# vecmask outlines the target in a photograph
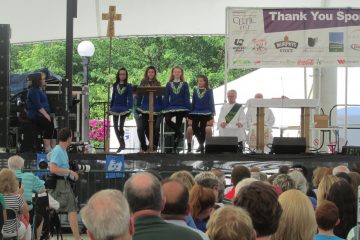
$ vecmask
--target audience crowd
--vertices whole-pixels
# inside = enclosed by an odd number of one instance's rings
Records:
[[[324,240],[357,239],[357,198],[360,176],[355,168],[353,172],[345,166],[341,165],[334,168],[318,167],[310,174],[304,166],[282,166],[277,173],[268,177],[257,167],[248,168],[238,165],[233,167],[231,174],[231,186],[227,186],[225,174],[220,168],[201,172],[195,175],[186,171],[179,171],[166,178],[152,170],[134,174],[126,181],[123,190],[108,189],[96,192],[80,210],[81,219],[86,228],[90,240],[150,240],[155,239],[188,240]],[[31,173],[23,173],[24,160],[18,156],[9,158],[9,168],[0,170],[0,205],[3,209],[11,207],[17,212],[18,221],[7,219],[6,212],[0,213],[4,219],[3,236],[9,236],[18,228],[19,239],[30,239],[34,228],[37,233],[35,238],[40,238],[43,219],[40,214],[30,222],[32,214],[31,192],[40,193],[46,191],[44,182]],[[17,178],[23,178],[21,186]]]

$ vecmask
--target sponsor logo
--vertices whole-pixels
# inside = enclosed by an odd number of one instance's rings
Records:
[[[360,51],[360,44],[351,44],[350,46],[353,50]]]
[[[337,59],[337,63],[340,65],[342,65],[346,64],[346,60],[344,59]]]
[[[255,66],[256,65],[261,64],[261,60],[257,60],[253,62]]]
[[[239,53],[243,53],[245,50],[244,43],[244,39],[235,39],[234,41],[234,45],[233,50],[238,53],[241,52]]]
[[[247,14],[244,12],[239,12],[238,15],[234,16],[232,22],[237,26],[237,30],[238,30],[242,32],[247,31],[253,31],[257,30],[252,26],[257,23],[256,22],[257,15],[251,15]]]
[[[329,52],[344,52],[344,33],[342,32],[329,32]]]
[[[315,60],[313,59],[301,59],[297,61],[297,65],[306,66],[311,66],[315,64]]]
[[[255,53],[260,55],[266,53],[267,49],[267,43],[265,39],[254,39],[252,40],[253,44],[253,50]]]
[[[292,59],[285,59],[287,60],[279,61],[280,64],[288,65],[292,65],[296,64],[296,61]]]
[[[307,45],[310,47],[314,47],[318,42],[318,37],[308,37]]]
[[[288,36],[286,34],[283,41],[279,41],[274,43],[275,47],[275,48],[280,50],[280,52],[293,52],[293,50],[298,48],[298,42],[292,41],[290,41]]]
[[[246,59],[235,59],[233,62],[233,64],[240,65],[248,65],[252,63],[250,60]]]

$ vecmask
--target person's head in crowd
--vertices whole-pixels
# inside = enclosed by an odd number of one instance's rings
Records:
[[[255,240],[255,233],[251,219],[248,213],[243,209],[238,207],[230,206],[226,206],[215,211],[211,216],[207,224],[207,234],[210,240]]]
[[[154,215],[160,215],[160,214],[165,202],[165,198],[163,198],[161,186],[160,182],[151,173],[142,172],[134,175],[127,180],[124,186],[124,194],[129,204],[131,212],[134,213],[135,218],[142,215],[144,211],[150,212]]]
[[[355,196],[358,196],[358,188],[360,184],[360,174],[357,172],[351,172],[348,174],[351,179],[351,184],[353,187],[355,194]]]
[[[351,164],[351,168],[353,172],[356,172],[360,174],[360,163],[355,162]]]
[[[346,181],[350,184],[351,184],[351,178],[348,174],[343,172],[340,172],[335,175],[335,176]]]
[[[46,85],[46,82],[44,78],[43,80],[42,74],[39,72],[35,72],[37,73],[32,73],[28,75],[28,86],[34,88],[41,88]]]
[[[317,199],[317,203],[320,204],[323,200],[327,199],[327,197],[329,193],[331,186],[336,182],[341,180],[337,177],[332,175],[325,175],[321,181],[320,181],[317,192],[316,193]]]
[[[281,174],[288,174],[289,172],[290,167],[287,165],[284,165],[280,166],[278,173]]]
[[[266,180],[271,184],[273,184],[274,179],[279,175],[282,173],[277,173],[272,175]]]
[[[251,178],[258,179],[256,180],[263,181],[267,181],[267,175],[265,173],[261,172],[251,172]]]
[[[195,221],[196,220],[203,220],[209,217],[211,212],[213,211],[215,203],[215,195],[212,189],[203,187],[197,184],[191,189],[190,193],[190,197],[189,201],[191,209],[191,214]]]
[[[170,177],[170,179],[175,179],[180,181],[181,182],[182,182],[189,192],[195,184],[195,181],[193,176],[190,172],[183,170],[173,173]]]
[[[250,184],[254,182],[259,181],[258,179],[252,178],[246,178],[242,180],[236,185],[235,189],[235,193],[234,198],[236,197],[241,190],[243,188],[250,185]]]
[[[144,172],[147,172],[151,174],[161,182],[163,179],[163,178],[158,171],[157,171],[153,169],[148,169]]]
[[[334,235],[333,230],[335,226],[339,224],[340,220],[339,219],[339,210],[336,205],[332,202],[327,200],[323,200],[321,204],[317,206],[317,208],[315,212],[316,220],[319,232],[319,234],[324,234],[328,235],[329,234]]]
[[[2,168],[0,172],[0,193],[5,194],[3,195],[13,194],[17,192],[19,187],[19,183],[14,172],[11,170],[6,168]]]
[[[233,202],[235,206],[241,207],[248,211],[253,223],[255,229],[257,234],[257,238],[265,237],[269,237],[277,231],[277,230],[282,212],[282,208],[278,200],[277,194],[274,190],[271,185],[259,181],[251,183],[249,186],[244,187],[236,196],[235,200]]]
[[[24,162],[25,162],[23,158],[18,155],[13,155],[15,156],[11,156],[8,160],[8,168],[15,171],[16,170],[22,170],[24,166]]]
[[[195,175],[195,179],[194,177],[195,183],[200,183],[198,182],[204,179],[217,179],[216,175],[210,171],[205,171],[201,172]]]
[[[110,239],[117,240],[131,240],[134,233],[134,222],[131,216],[128,202],[120,191],[113,189],[106,189],[108,190],[103,190],[96,193],[90,198],[86,205],[82,208],[80,213],[83,222],[87,229],[87,233],[90,240],[106,240]]]
[[[189,193],[186,187],[178,180],[172,179],[168,179],[162,182],[162,188],[163,194],[166,199],[166,202],[163,210],[162,211],[162,216],[164,219],[171,220],[173,219],[184,220],[186,216],[190,213],[189,197]]]
[[[221,169],[217,168],[213,168],[211,171],[219,180],[224,186],[226,185],[225,174]]]
[[[344,180],[340,180],[332,185],[330,189],[329,193],[326,200],[332,201],[338,207],[339,211],[339,216],[340,222],[334,229],[335,235],[341,238],[346,238],[348,233],[356,224],[356,216],[357,212],[356,203],[356,198],[352,187],[349,183]]]
[[[202,179],[198,181],[197,180],[197,184],[204,187],[209,188],[213,190],[215,196],[216,202],[218,202],[219,190],[219,185],[221,184],[218,179],[206,178],[204,179]]]
[[[303,174],[303,173],[300,172],[296,170],[293,170],[288,174],[292,180],[293,180],[295,184],[295,188],[301,191],[305,194],[307,193],[307,189],[308,189],[307,185],[307,181]]]
[[[284,192],[291,189],[295,189],[295,183],[293,179],[287,174],[280,174],[276,176],[272,183],[273,186],[277,186],[280,187],[282,192]]]
[[[242,180],[246,178],[250,178],[251,176],[250,170],[247,167],[243,166],[235,166],[232,171],[231,176],[231,180],[234,187]]]
[[[332,173],[332,169],[327,167],[317,167],[313,172],[313,177],[312,182],[314,187],[317,188],[318,188],[319,185],[321,180],[322,180],[325,175],[331,175]]]
[[[300,164],[296,164],[292,166],[289,170],[289,172],[294,171],[298,171],[303,174],[305,178],[307,177],[308,173],[308,171],[306,167]]]
[[[271,239],[274,240],[313,240],[317,228],[314,209],[308,197],[302,192],[298,190],[292,189],[281,194],[278,200],[283,209],[283,213],[281,215],[278,229],[273,235]]]
[[[333,168],[332,173],[332,175],[336,176],[337,174],[342,172],[348,174],[350,171],[348,167],[343,165],[339,165],[339,166]]]

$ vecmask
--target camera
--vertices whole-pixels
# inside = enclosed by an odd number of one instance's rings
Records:
[[[76,160],[70,160],[69,162],[70,170],[74,171],[75,172],[90,172],[91,168],[90,165],[82,164],[78,164]]]

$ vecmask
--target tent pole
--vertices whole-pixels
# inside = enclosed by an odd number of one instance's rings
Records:
[[[305,66],[304,69],[304,98],[307,99],[307,70]]]
[[[344,129],[344,133],[345,141],[347,141],[348,135],[348,67],[345,67],[345,116]]]
[[[227,91],[228,73],[228,22],[229,8],[226,8],[226,13],[225,30],[225,59],[224,76],[224,103],[226,103],[227,97]]]

